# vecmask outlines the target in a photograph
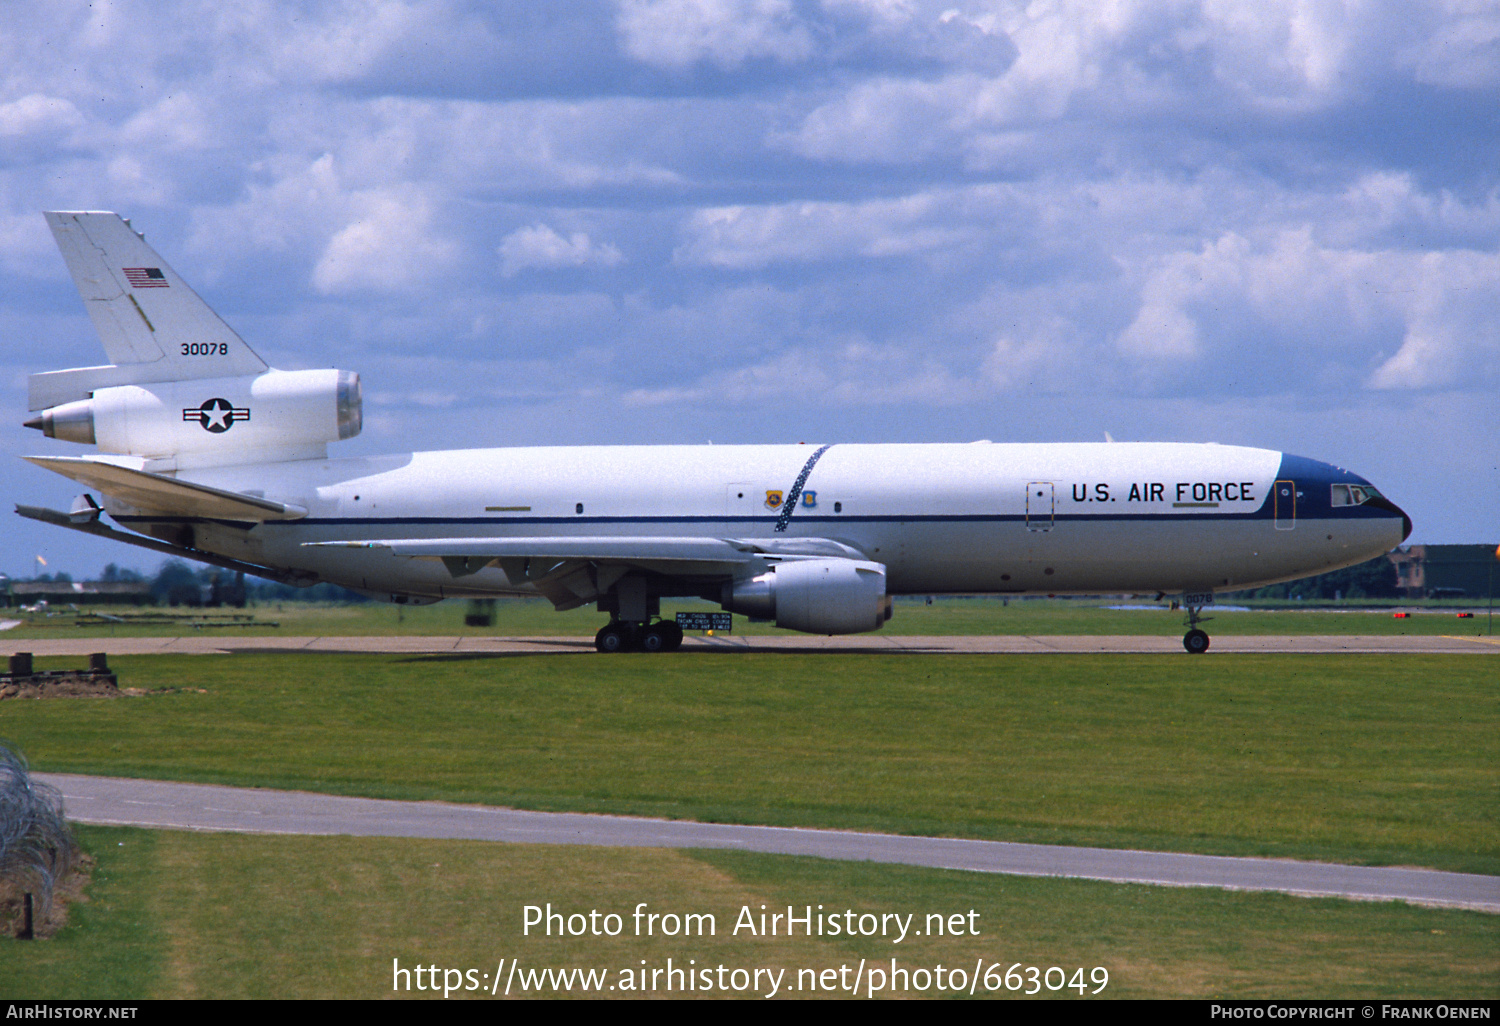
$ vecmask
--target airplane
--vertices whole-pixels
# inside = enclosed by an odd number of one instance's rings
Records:
[[[58,440],[96,446],[95,454],[24,457],[102,494],[80,494],[68,512],[18,505],[23,517],[274,580],[302,584],[328,581],[396,604],[506,595],[542,595],[562,611],[592,604],[611,617],[594,638],[599,651],[671,651],[683,643],[683,623],[659,618],[662,598],[694,597],[796,631],[836,636],[880,629],[892,616],[892,596],[946,594],[1037,595],[1143,593],[1182,596],[1188,653],[1203,653],[1211,640],[1199,626],[1215,592],[1252,588],[1349,566],[1389,551],[1411,534],[1411,518],[1362,477],[1324,462],[1259,448],[1186,443],[665,445],[500,448],[335,458],[327,446],[360,433],[361,379],[352,371],[271,369],[115,212],[46,212],[45,216],[111,363],[30,375],[28,426]]]

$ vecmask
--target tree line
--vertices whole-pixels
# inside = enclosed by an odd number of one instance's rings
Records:
[[[149,577],[138,570],[111,563],[106,565],[97,580],[106,583],[147,583],[153,601],[161,605],[200,607],[243,607],[248,604],[290,601],[339,603],[355,603],[369,601],[367,597],[342,587],[324,582],[306,589],[209,566],[195,568],[181,559],[168,559],[162,563],[154,575]],[[54,574],[43,574],[31,579],[37,582],[72,583],[72,577],[64,571]]]
[[[1404,597],[1398,587],[1398,577],[1395,564],[1384,555],[1365,562],[1316,576],[1239,593],[1243,598],[1321,600]]]

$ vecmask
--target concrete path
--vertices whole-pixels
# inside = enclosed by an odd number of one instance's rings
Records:
[[[31,651],[35,656],[78,656],[101,651],[114,655],[167,654],[218,654],[291,651],[391,653],[561,654],[594,653],[592,638],[559,636],[535,637],[462,636],[232,637],[197,634],[183,637],[63,637],[39,639],[3,638],[3,652]],[[911,636],[874,634],[832,637],[814,636],[689,636],[681,652],[730,651],[813,653],[962,653],[966,654],[1143,653],[1186,655],[1178,636]],[[1464,636],[1255,635],[1214,637],[1208,657],[1234,653],[1403,653],[1500,655],[1500,637]]]
[[[1254,859],[772,827],[741,826],[613,816],[529,812],[492,807],[361,799],[305,793],[39,773],[33,776],[62,790],[69,819],[85,823],[242,832],[445,838],[524,843],[649,847],[718,848],[1034,876],[1074,877],[1120,882],[1286,892],[1300,895],[1392,900],[1500,912],[1500,877],[1412,869],[1359,867],[1273,859]]]

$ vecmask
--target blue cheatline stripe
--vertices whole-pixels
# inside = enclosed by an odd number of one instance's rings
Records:
[[[307,517],[295,520],[268,521],[258,524],[219,518],[172,515],[124,514],[112,518],[120,522],[171,523],[214,522],[236,527],[260,526],[270,528],[319,526],[466,525],[657,524],[713,524],[774,523],[774,518],[731,515],[671,515],[581,517],[573,515],[549,517],[410,517],[330,518]],[[1025,514],[895,514],[873,515],[804,513],[798,523],[1025,523]],[[1130,523],[1155,522],[1240,522],[1272,519],[1270,509],[1253,513],[1202,513],[1058,514],[1055,522],[1107,522]],[[1386,510],[1362,506],[1341,508],[1335,515],[1299,516],[1298,521],[1337,521],[1351,519],[1400,519]]]
[[[824,453],[833,446],[830,444],[822,446],[815,451],[805,464],[792,487],[774,528],[775,532],[785,532],[799,499],[805,484],[813,468]]]

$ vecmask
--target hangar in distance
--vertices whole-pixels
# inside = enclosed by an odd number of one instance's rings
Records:
[[[1362,477],[1328,464],[1269,450],[1211,444],[859,444],[537,447],[415,452],[369,457],[330,457],[327,447],[361,430],[359,376],[342,370],[281,371],[268,367],[117,214],[106,212],[52,212],[45,215],[110,360],[107,365],[36,373],[29,378],[29,427],[96,452],[26,457],[97,492],[80,494],[68,512],[18,505],[23,516],[263,577],[297,583],[332,582],[388,601],[424,603],[450,597],[543,595],[562,611],[593,603],[610,618],[595,637],[599,650],[671,650],[682,643],[682,627],[659,618],[661,599],[691,596],[798,631],[835,635],[877,630],[890,619],[895,594],[1167,593],[1184,597],[1188,652],[1203,652],[1210,639],[1196,624],[1214,592],[1264,585],[1351,565],[1390,550],[1410,534],[1411,520]]]

